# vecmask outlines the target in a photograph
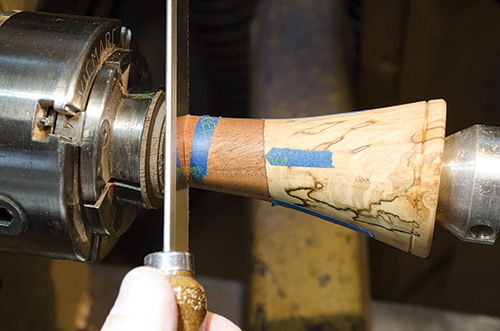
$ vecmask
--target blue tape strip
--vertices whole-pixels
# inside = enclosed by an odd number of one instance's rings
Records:
[[[312,151],[281,148],[272,148],[265,156],[267,160],[271,165],[276,166],[306,167],[327,168],[335,168],[332,164],[332,151]]]
[[[375,236],[370,232],[364,229],[358,227],[346,222],[333,218],[315,211],[306,208],[292,203],[280,200],[274,198],[270,198],[273,207],[276,206],[280,206],[300,211],[310,215],[315,216],[322,219],[330,222],[350,229],[373,238]]]
[[[176,152],[176,182],[179,186],[182,181],[182,172],[178,155]]]
[[[201,184],[205,175],[207,174],[207,166],[209,150],[210,145],[213,133],[220,117],[213,117],[206,115],[202,115],[199,119],[195,127],[192,142],[190,164],[190,174],[192,182]]]

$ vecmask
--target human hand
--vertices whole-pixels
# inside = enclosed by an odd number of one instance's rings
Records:
[[[155,269],[150,267],[139,267],[130,271],[125,277],[122,282],[118,296],[101,330],[102,331],[129,331],[133,330],[156,331],[177,331],[177,306],[174,292],[168,280],[162,273]],[[208,312],[206,319],[206,331],[233,331],[240,330],[237,326],[222,316]]]

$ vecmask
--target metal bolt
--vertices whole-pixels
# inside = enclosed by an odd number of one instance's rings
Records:
[[[52,126],[52,120],[47,117],[43,117],[39,119],[38,124],[44,127],[48,127]]]

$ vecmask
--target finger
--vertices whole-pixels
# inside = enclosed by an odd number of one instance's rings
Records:
[[[209,312],[207,312],[206,323],[206,331],[241,331],[241,329],[229,320],[219,315]]]
[[[156,269],[149,267],[140,267],[134,269],[127,274],[123,280],[117,299],[106,320],[101,331],[128,331],[137,330],[160,331],[175,331],[177,327],[177,309],[175,295],[167,278]]]

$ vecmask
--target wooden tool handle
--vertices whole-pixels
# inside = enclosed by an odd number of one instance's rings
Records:
[[[446,105],[444,100],[434,100],[372,110],[309,118],[273,120],[216,118],[189,116],[179,119],[183,145],[180,160],[182,172],[192,186],[271,201],[275,204],[302,210],[333,222],[350,227],[400,249],[422,257],[427,256],[430,250],[437,206],[445,128]]]
[[[202,327],[205,321],[207,310],[206,296],[203,288],[192,276],[188,275],[178,274],[179,275],[167,276],[175,292],[177,301],[178,321],[178,331],[196,331],[205,330]]]

